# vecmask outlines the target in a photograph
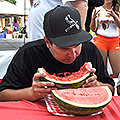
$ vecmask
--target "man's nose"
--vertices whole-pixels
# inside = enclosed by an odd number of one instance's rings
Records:
[[[74,58],[76,55],[76,48],[71,48],[69,51],[68,56],[69,54],[69,56]]]

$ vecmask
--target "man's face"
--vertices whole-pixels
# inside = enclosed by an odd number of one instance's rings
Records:
[[[77,57],[78,57],[81,51],[81,48],[82,44],[76,45],[69,47],[60,47],[56,46],[53,42],[52,45],[50,44],[48,40],[46,41],[45,39],[48,48],[49,48],[50,51],[53,56],[59,61],[65,64],[71,64],[76,58]]]

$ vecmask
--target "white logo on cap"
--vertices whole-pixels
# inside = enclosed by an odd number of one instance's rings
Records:
[[[79,22],[74,20],[73,20],[70,15],[69,13],[65,18],[65,20],[70,26],[64,30],[66,31],[64,32],[67,32],[73,28],[75,26],[78,31],[80,27],[79,26],[77,23]]]

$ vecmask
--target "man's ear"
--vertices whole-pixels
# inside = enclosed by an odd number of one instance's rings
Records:
[[[50,42],[49,41],[46,37],[45,35],[44,38],[44,39],[48,48],[52,47],[51,46]]]

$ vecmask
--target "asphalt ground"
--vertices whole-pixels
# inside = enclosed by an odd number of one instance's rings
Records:
[[[27,38],[23,39],[25,38],[21,38],[15,39],[17,38],[13,39],[15,38],[11,39],[7,39],[4,38],[0,39],[0,51],[14,50],[18,50],[20,46],[21,47],[22,46],[30,40]]]

